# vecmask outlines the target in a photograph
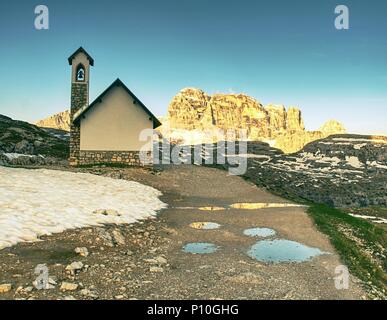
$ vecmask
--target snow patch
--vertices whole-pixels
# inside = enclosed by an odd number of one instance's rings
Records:
[[[331,140],[336,141],[341,141],[356,142],[360,142],[377,143],[387,143],[387,140],[377,139],[373,139],[355,138],[334,138]]]
[[[0,249],[10,246],[23,241],[37,241],[39,236],[62,232],[65,230],[107,224],[127,224],[156,215],[157,211],[167,206],[157,198],[162,195],[158,190],[135,182],[115,179],[84,173],[75,173],[55,170],[37,169],[31,170],[0,167]],[[92,212],[103,209],[117,211],[120,215],[105,215]]]
[[[31,155],[27,154],[13,153],[3,153],[4,156],[8,158],[8,160],[12,160],[16,159],[20,157],[27,157],[31,158],[40,157],[44,159],[44,156],[40,155]]]
[[[363,167],[363,164],[359,161],[358,157],[354,156],[346,156],[346,162],[351,166],[355,168],[359,168]]]
[[[382,224],[387,223],[387,219],[379,217],[373,216],[364,215],[352,214],[348,214],[354,217],[363,219],[367,220],[371,220],[372,222]]]

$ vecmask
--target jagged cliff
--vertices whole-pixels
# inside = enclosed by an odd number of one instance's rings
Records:
[[[224,130],[233,129],[245,129],[249,138],[254,139],[265,137],[271,137],[277,133],[303,131],[304,125],[299,108],[290,107],[286,112],[284,105],[269,105],[265,107],[259,102],[250,96],[242,94],[215,94],[211,96],[201,90],[192,88],[187,88],[180,91],[172,100],[168,109],[168,114],[169,126],[174,129],[193,130],[197,130],[220,129]]]
[[[68,110],[66,110],[66,111],[55,114],[49,117],[38,121],[34,124],[40,127],[49,128],[59,129],[61,130],[70,131],[70,114]]]
[[[255,99],[245,94],[219,94],[209,95],[200,89],[186,88],[180,91],[172,100],[169,106],[167,118],[162,119],[163,126],[159,130],[163,136],[174,142],[192,144],[204,142],[214,142],[216,138],[214,132],[231,129],[236,130],[242,129],[246,130],[248,140],[257,141],[266,141],[287,153],[298,151],[309,142],[326,137],[331,134],[344,133],[345,129],[340,123],[334,120],[330,120],[317,131],[306,131],[300,110],[295,107],[290,107],[286,110],[285,106],[269,104],[265,106]]]

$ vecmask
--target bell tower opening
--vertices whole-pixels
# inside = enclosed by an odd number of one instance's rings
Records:
[[[79,82],[84,82],[85,80],[85,68],[81,63],[77,66],[76,73],[76,81]]]

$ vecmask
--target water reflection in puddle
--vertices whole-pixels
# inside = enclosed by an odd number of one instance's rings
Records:
[[[263,237],[268,237],[273,236],[276,234],[275,230],[268,228],[252,228],[244,230],[243,234],[249,236],[256,237],[254,236]]]
[[[189,225],[191,228],[205,230],[209,230],[216,229],[220,228],[220,224],[213,222],[194,222]]]
[[[218,248],[215,244],[209,243],[189,243],[183,246],[183,251],[187,253],[198,254],[207,254],[214,253]]]
[[[217,211],[233,209],[245,209],[252,210],[256,209],[273,208],[295,207],[305,207],[307,206],[297,204],[289,203],[233,203],[235,204],[228,205],[224,207],[216,206],[193,207],[174,207],[174,209],[185,209],[194,210],[196,209],[202,211]]]
[[[211,206],[207,206],[209,207],[199,207],[198,209],[202,211],[216,211],[225,210],[225,208],[223,207]]]
[[[250,257],[259,261],[266,262],[301,262],[309,260],[315,256],[320,255],[325,253],[317,248],[309,247],[300,243],[293,241],[281,239],[279,240],[265,240],[259,241],[251,247],[247,253]]]
[[[251,210],[255,209],[272,208],[292,207],[304,207],[303,205],[288,203],[235,203],[230,206],[230,207],[234,209],[247,209]]]

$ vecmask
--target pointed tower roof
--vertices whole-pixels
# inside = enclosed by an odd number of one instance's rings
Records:
[[[81,52],[85,54],[86,55],[88,60],[89,60],[91,66],[94,66],[94,60],[86,51],[83,47],[79,47],[68,59],[69,65],[72,65],[72,61],[77,54]]]

